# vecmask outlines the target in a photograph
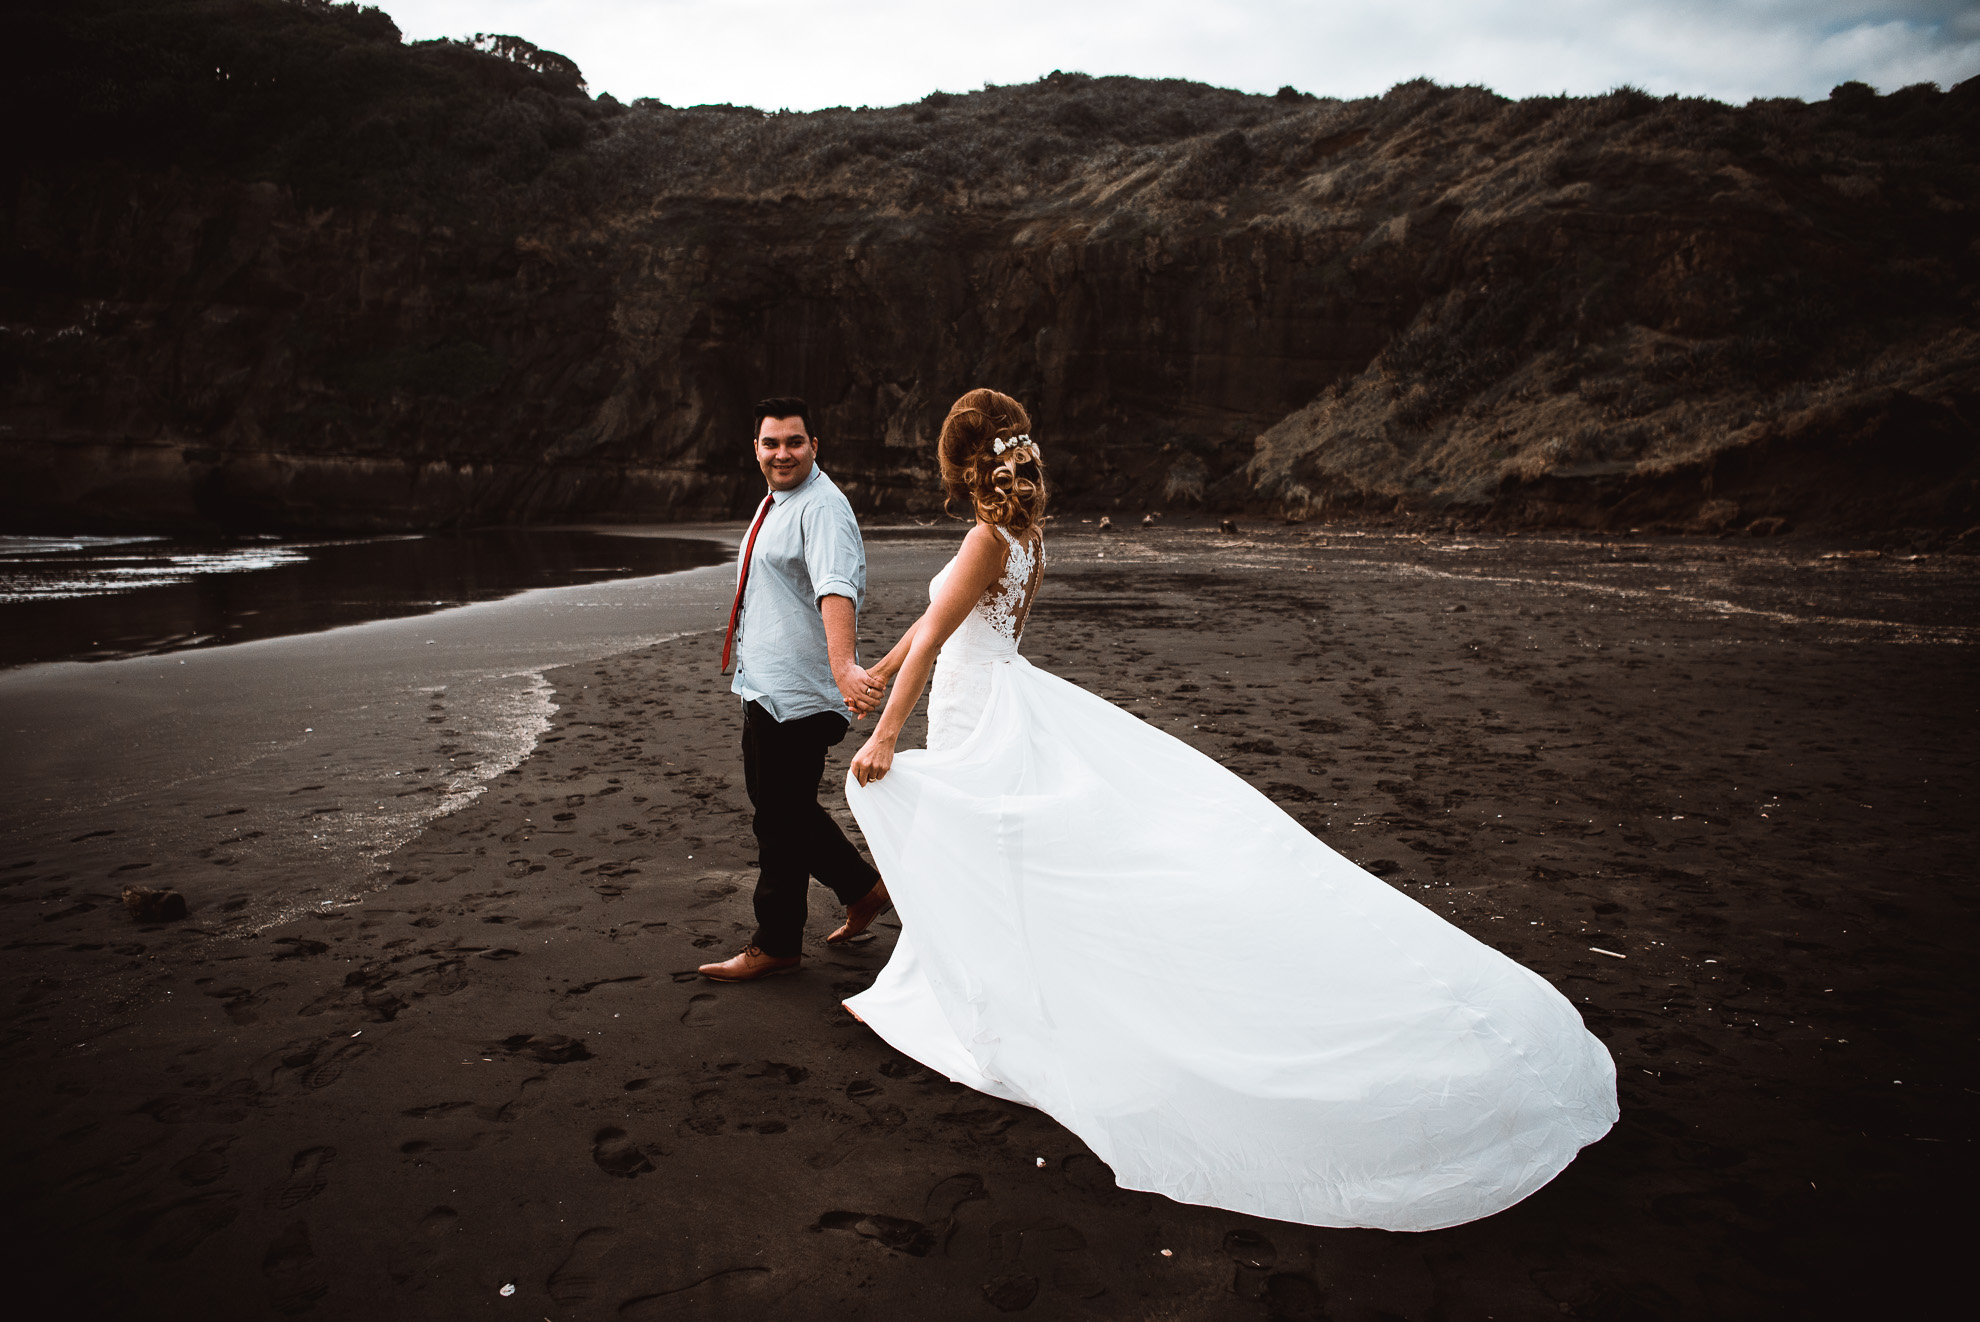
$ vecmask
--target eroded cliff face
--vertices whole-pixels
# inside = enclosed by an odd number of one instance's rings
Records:
[[[278,529],[741,516],[761,492],[748,455],[749,403],[767,393],[806,395],[826,465],[865,513],[935,509],[931,439],[951,398],[986,383],[1028,403],[1061,501],[1078,508],[1246,507],[1301,517],[1340,511],[1555,523],[1739,527],[1771,516],[1814,528],[1979,523],[1980,178],[1972,153],[1980,87],[1734,108],[1636,95],[1521,102],[1419,83],[1358,103],[1204,93],[1163,135],[1032,142],[1034,120],[1094,132],[1075,112],[1118,81],[1064,78],[892,110],[765,117],[729,109],[612,108],[570,152],[612,183],[582,206],[539,201],[489,210],[312,204],[307,188],[184,170],[40,164],[19,171],[9,201],[0,519],[15,527],[108,524]]]
[[[1258,433],[1372,358],[1395,330],[1392,310],[1358,307],[1332,288],[1313,235],[1271,227],[1097,222],[1074,206],[907,214],[860,197],[674,199],[581,225],[552,225],[508,239],[374,215],[304,213],[269,185],[216,197],[174,180],[130,207],[120,198],[58,219],[53,199],[31,199],[21,224],[82,233],[111,290],[35,329],[38,373],[9,403],[7,449],[50,507],[143,517],[394,527],[425,522],[710,516],[748,511],[761,486],[748,457],[749,405],[767,393],[802,393],[814,406],[826,464],[864,510],[924,510],[934,501],[931,437],[954,394],[990,382],[1028,401],[1061,490],[1074,501],[1203,499],[1208,481],[1241,468]]]

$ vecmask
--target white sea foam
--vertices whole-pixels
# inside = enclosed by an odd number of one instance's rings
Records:
[[[431,696],[449,695],[456,711],[465,705],[470,711],[455,718],[469,744],[450,767],[441,789],[431,803],[392,814],[372,824],[368,839],[358,844],[359,852],[376,866],[382,866],[384,858],[417,835],[427,823],[461,809],[476,800],[495,779],[518,766],[530,756],[558,708],[551,696],[554,688],[540,669],[496,674],[455,686],[422,691]]]
[[[306,549],[299,546],[250,546],[212,552],[144,552],[140,544],[162,540],[138,538],[50,538],[0,537],[0,563],[8,566],[0,575],[0,604],[104,595],[180,585],[201,576],[261,570],[308,560]]]

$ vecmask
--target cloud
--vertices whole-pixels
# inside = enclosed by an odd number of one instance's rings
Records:
[[[1449,84],[1482,84],[1509,96],[1600,92],[1626,82],[1651,92],[1709,96],[1736,103],[1763,96],[1823,97],[1835,83],[1855,79],[1886,90],[1926,80],[1948,86],[1980,73],[1980,10],[1956,0],[1398,0],[1383,4],[1296,0],[1001,0],[997,4],[898,0],[383,0],[408,38],[510,32],[576,59],[594,89],[628,100],[647,95],[677,105],[724,101],[772,109],[908,102],[933,91],[1030,81],[1054,69],[1186,78],[1261,93],[1288,84],[1326,96],[1360,97],[1421,75]]]

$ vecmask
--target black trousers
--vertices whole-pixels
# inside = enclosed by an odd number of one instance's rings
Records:
[[[828,749],[842,741],[850,722],[831,711],[780,723],[754,701],[744,707],[743,750],[746,789],[754,810],[753,826],[759,846],[759,877],[753,901],[758,928],[753,943],[770,956],[784,958],[799,955],[806,918],[809,877],[815,877],[848,905],[866,895],[880,879],[878,871],[862,857],[817,798]]]

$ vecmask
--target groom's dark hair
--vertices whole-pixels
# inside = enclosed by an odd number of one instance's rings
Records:
[[[767,417],[780,419],[796,416],[803,422],[807,436],[812,433],[806,402],[800,397],[770,397],[758,401],[754,409],[753,440],[760,435],[762,421]]]

